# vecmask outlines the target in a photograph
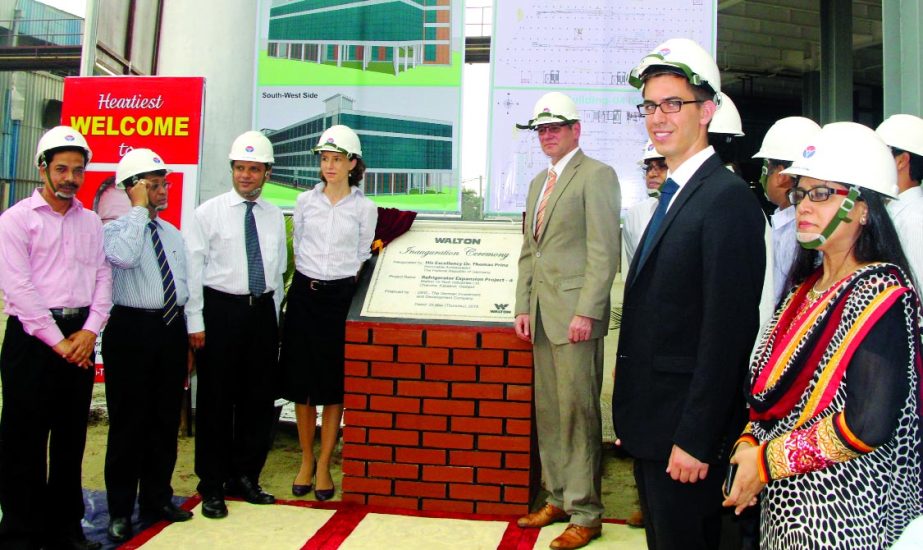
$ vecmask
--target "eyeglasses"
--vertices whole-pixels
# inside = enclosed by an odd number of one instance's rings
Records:
[[[537,134],[542,135],[546,133],[557,134],[564,128],[571,125],[564,123],[560,124],[544,124],[537,126],[534,130]]]
[[[658,162],[654,161],[654,162],[647,163],[641,167],[641,170],[646,173],[650,171],[664,171],[668,169],[667,165],[663,161]]]
[[[704,103],[704,100],[693,100],[669,99],[660,103],[646,102],[637,105],[637,108],[641,116],[648,116],[653,115],[658,107],[660,108],[662,113],[667,114],[679,112],[685,104],[698,103]]]
[[[849,192],[845,190],[832,188],[825,186],[817,186],[807,190],[797,187],[788,191],[787,196],[789,201],[794,205],[800,204],[806,196],[813,202],[824,202],[834,195],[848,196]]]

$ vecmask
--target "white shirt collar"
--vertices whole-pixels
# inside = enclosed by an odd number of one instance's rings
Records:
[[[675,171],[668,172],[667,177],[670,178],[681,188],[685,185],[708,158],[715,154],[715,150],[712,146],[708,146],[683,162]]]
[[[549,163],[549,169],[554,169],[555,173],[560,177],[569,162],[575,155],[579,151],[580,147],[576,147],[570,152],[563,156],[558,162],[553,164]]]

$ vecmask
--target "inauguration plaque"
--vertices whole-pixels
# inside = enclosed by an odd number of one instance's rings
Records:
[[[392,242],[380,253],[361,312],[361,316],[418,319],[430,319],[499,322],[512,322],[518,261],[522,242],[521,225],[477,222],[430,222],[417,220],[408,232]]]

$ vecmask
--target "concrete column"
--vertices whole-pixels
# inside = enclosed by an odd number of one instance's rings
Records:
[[[399,72],[399,48],[395,46],[392,48],[393,54],[393,60],[392,58],[394,74],[397,75]]]
[[[923,87],[923,33],[923,4],[918,0],[892,0],[882,3],[883,67],[884,108],[883,113],[885,118],[893,114],[904,113],[919,115],[923,114],[923,98],[919,92]]]
[[[339,68],[342,64],[343,52],[343,46],[341,45],[337,45],[337,65]]]
[[[367,46],[363,48],[363,67],[362,65],[363,70],[366,70],[370,61],[371,51],[371,46]]]
[[[820,124],[838,121],[853,121],[853,61],[852,38],[852,0],[820,0],[821,61],[820,82]]]

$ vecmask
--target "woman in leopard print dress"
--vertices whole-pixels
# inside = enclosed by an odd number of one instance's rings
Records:
[[[896,173],[890,151],[870,129],[852,122],[826,125],[800,158],[786,172],[800,177],[788,196],[796,207],[798,239],[802,246],[790,276],[791,290],[763,331],[752,357],[749,394],[750,421],[730,460],[739,469],[725,503],[740,512],[761,497],[760,546],[765,549],[874,549],[890,547],[910,521],[923,513],[920,412],[921,335],[920,306],[896,233],[884,207],[884,197],[896,195]]]

